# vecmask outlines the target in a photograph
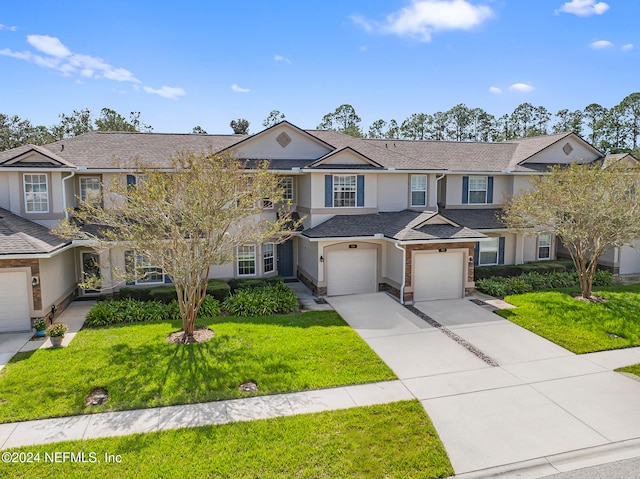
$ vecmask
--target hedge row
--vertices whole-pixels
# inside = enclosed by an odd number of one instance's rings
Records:
[[[117,295],[121,299],[135,299],[139,301],[155,301],[168,304],[177,299],[177,294],[174,285],[166,285],[147,288],[137,288],[129,287],[121,288]],[[219,301],[222,302],[230,295],[231,291],[230,285],[225,281],[216,279],[208,280],[207,290],[207,294]]]
[[[561,260],[526,263],[517,265],[508,265],[476,266],[474,269],[474,277],[476,281],[493,277],[513,277],[528,273],[535,272],[543,274],[548,273],[553,273],[570,272],[575,270],[572,260],[563,259]]]
[[[503,297],[514,294],[521,294],[536,291],[571,287],[575,287],[579,286],[578,276],[577,272],[555,272],[544,274],[536,272],[531,272],[512,277],[493,277],[476,281],[476,288],[480,291],[486,294],[497,297]],[[609,271],[597,270],[595,276],[593,286],[609,286],[614,284],[613,276]]]
[[[156,321],[172,321],[181,319],[180,309],[177,301],[163,302],[156,300],[143,300],[125,297],[100,301],[88,312],[85,324],[89,326],[103,326],[113,324],[117,324]],[[296,293],[282,283],[267,284],[263,283],[257,287],[244,286],[238,289],[235,294],[226,297],[223,303],[223,309],[233,316],[262,316],[295,312],[300,307]],[[212,296],[207,295],[198,313],[198,318],[212,317],[220,315],[221,311],[220,301]],[[157,297],[163,297],[160,293]]]

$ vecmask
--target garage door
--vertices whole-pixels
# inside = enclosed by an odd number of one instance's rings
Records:
[[[464,257],[462,252],[457,253],[430,253],[416,254],[414,257],[413,274],[414,288],[414,301],[422,301],[442,299],[453,299],[463,297],[463,275],[464,269],[463,261]]]
[[[350,249],[331,252],[327,254],[327,294],[330,296],[368,293],[377,291],[377,249]]]
[[[25,331],[31,330],[29,304],[29,294],[27,286],[27,274],[24,272],[0,272],[0,332]]]

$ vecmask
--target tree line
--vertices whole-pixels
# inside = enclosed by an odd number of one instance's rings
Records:
[[[547,108],[526,103],[519,104],[511,113],[497,117],[480,108],[471,108],[461,103],[444,112],[410,114],[404,121],[378,119],[371,124],[366,133],[361,126],[361,119],[351,105],[343,104],[323,117],[317,129],[332,130],[362,138],[398,139],[449,141],[472,141],[495,142],[563,132],[574,132],[605,152],[613,153],[638,151],[638,138],[640,134],[640,93],[632,93],[610,109],[596,103],[589,104],[582,110],[561,109],[553,115]]]

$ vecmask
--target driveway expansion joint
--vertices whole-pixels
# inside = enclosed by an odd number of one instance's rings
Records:
[[[438,330],[459,344],[467,350],[490,366],[499,368],[500,364],[492,358],[452,331],[440,323],[413,306],[405,304],[404,307]]]

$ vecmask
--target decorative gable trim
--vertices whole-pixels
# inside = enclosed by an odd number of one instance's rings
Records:
[[[555,145],[562,142],[566,142],[562,149],[565,155],[569,156],[568,155],[574,150],[568,142],[567,144],[567,140],[571,139],[575,141],[588,149],[592,150],[597,157],[598,158],[602,158],[605,156],[604,153],[596,148],[578,135],[572,132],[568,132],[568,133],[560,137],[555,141],[547,145],[543,148],[530,155],[526,158],[520,161],[517,165],[522,165],[527,163],[534,157]],[[568,149],[567,146],[571,148],[571,150]]]
[[[337,150],[333,151],[309,165],[308,168],[316,168],[322,166],[336,165],[336,167],[349,167],[347,166],[360,167],[365,166],[373,168],[378,168],[382,169],[383,166],[348,146]],[[346,154],[355,160],[353,163],[333,163],[333,161],[337,155]]]
[[[431,216],[423,220],[417,224],[412,226],[413,229],[418,229],[428,225],[450,225],[454,227],[460,227],[461,225],[445,217],[438,213],[433,213]]]
[[[36,145],[29,145],[28,149],[17,155],[2,162],[0,166],[5,167],[9,167],[30,166],[29,163],[48,163],[55,167],[66,167],[75,168],[75,166],[58,156],[43,148]]]

